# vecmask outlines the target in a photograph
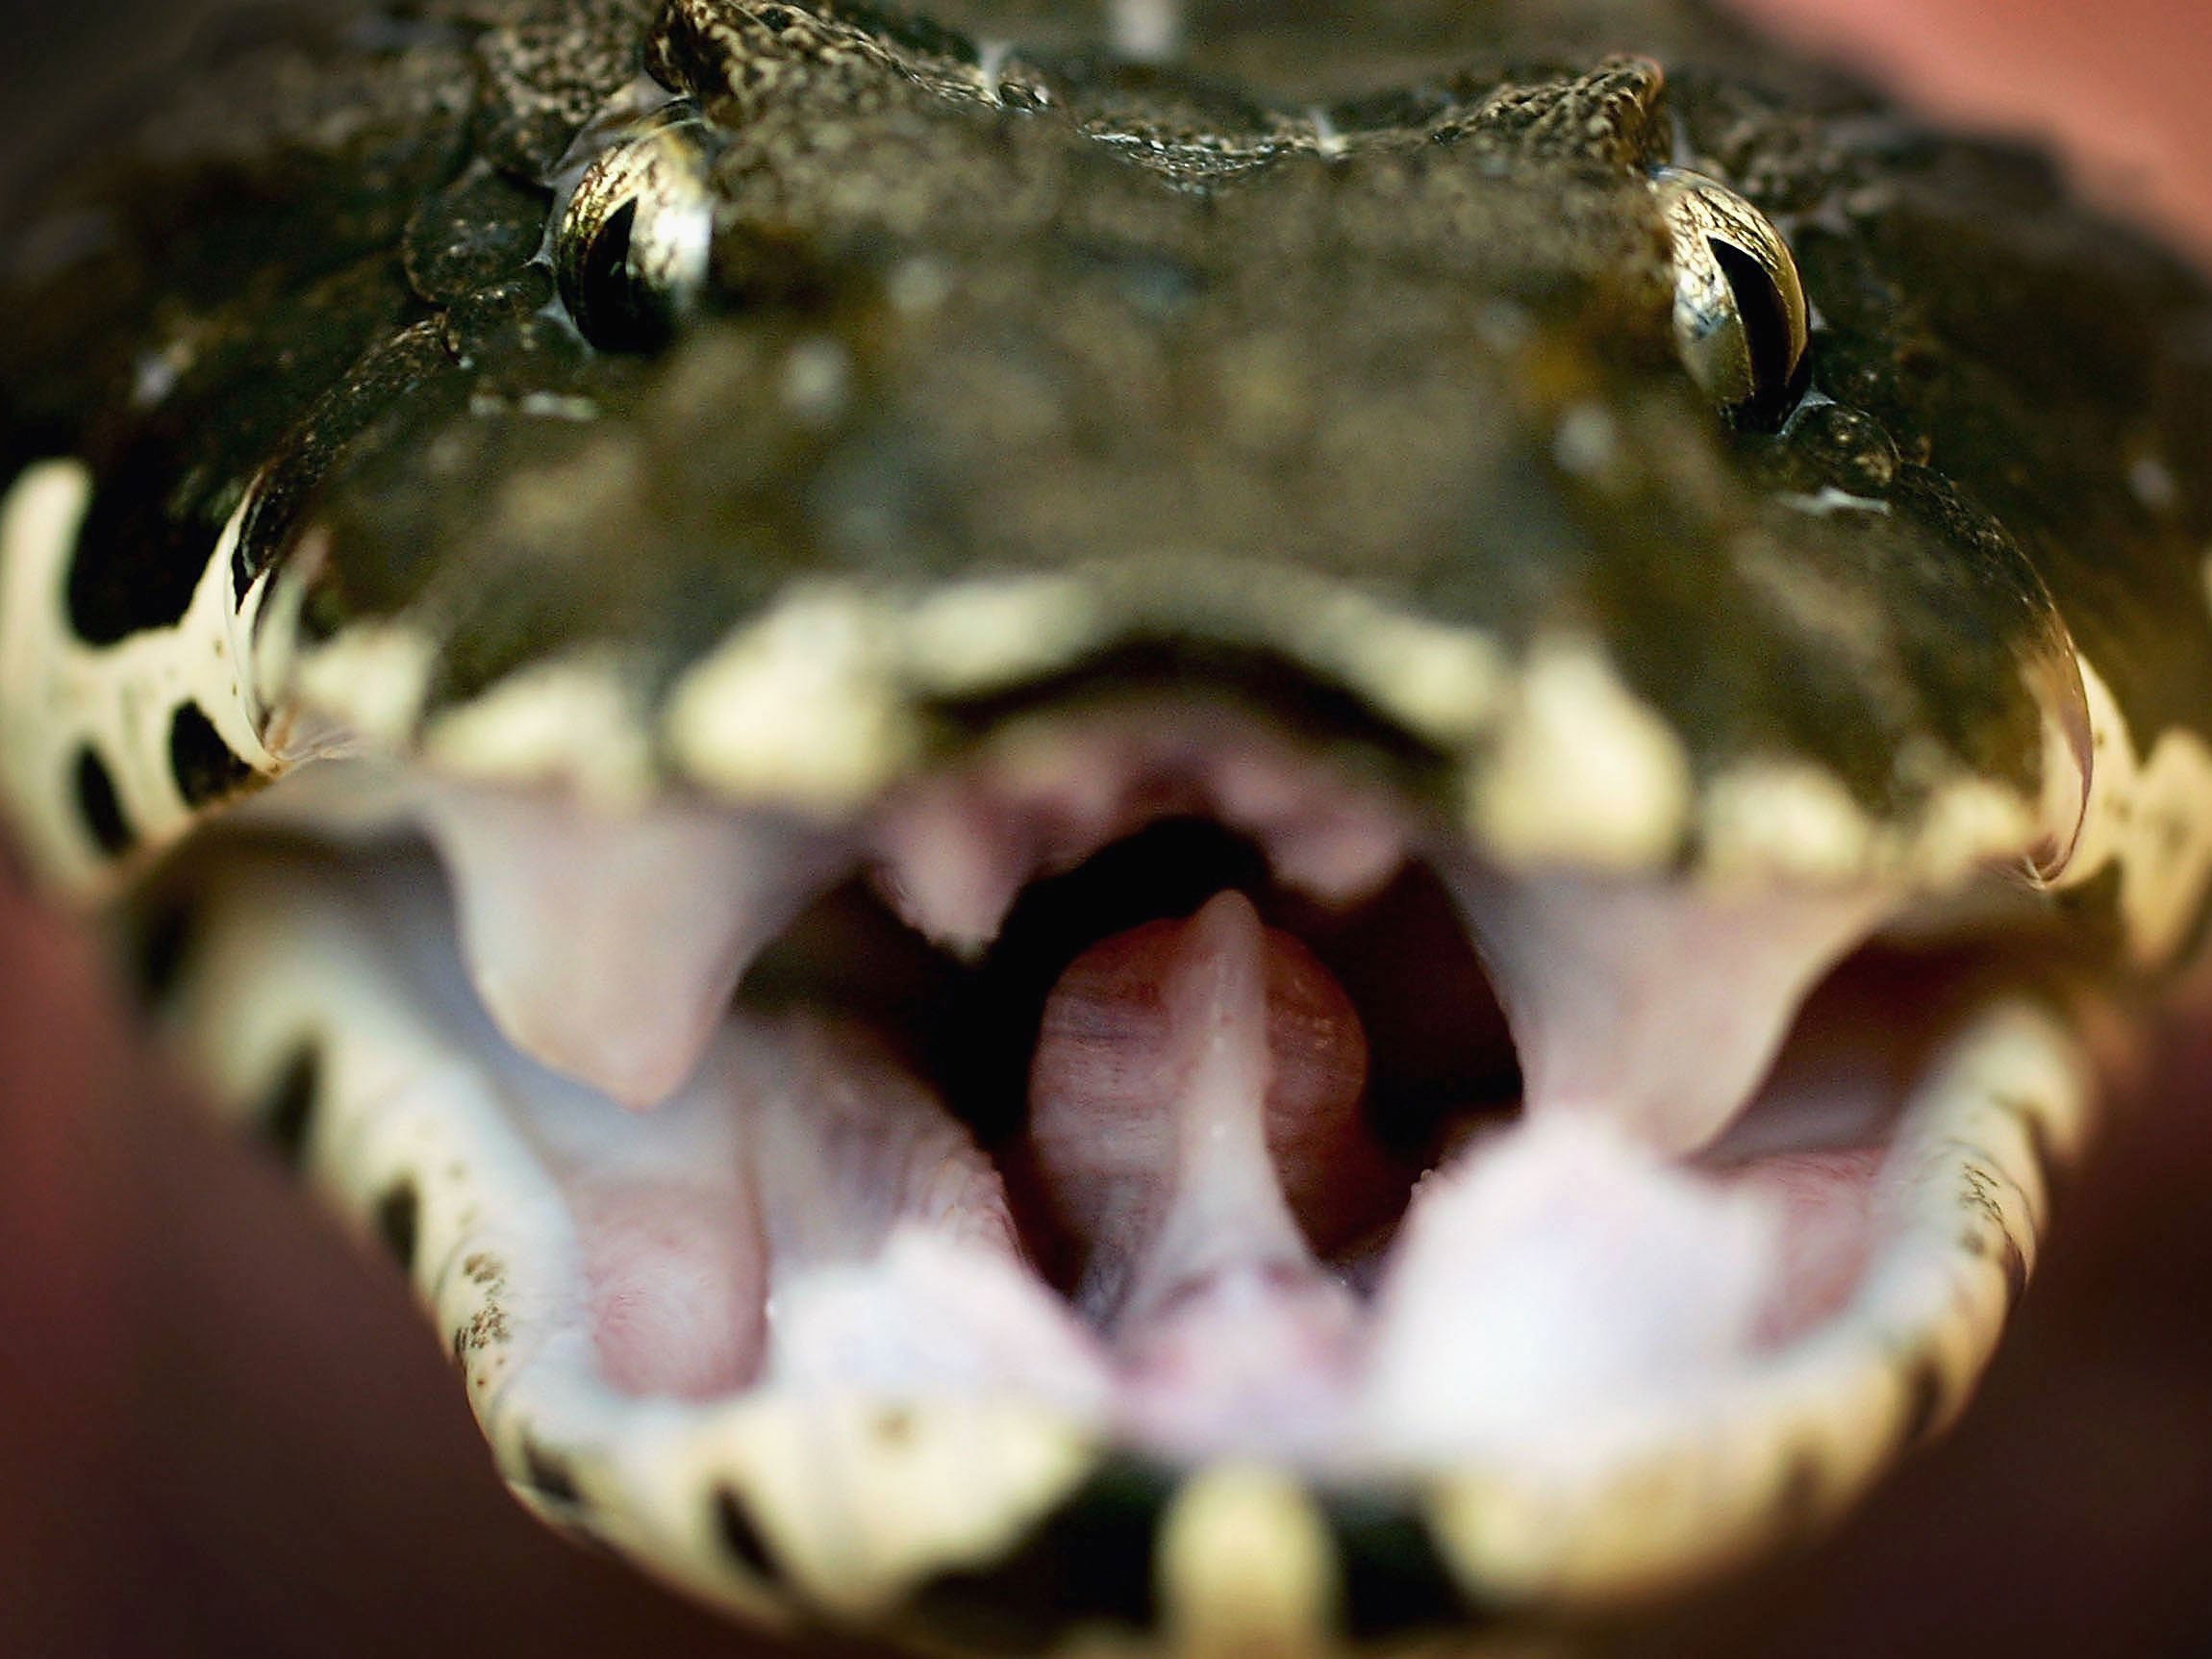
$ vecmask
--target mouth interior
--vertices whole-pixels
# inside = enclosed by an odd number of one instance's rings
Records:
[[[1354,905],[1329,906],[1276,880],[1261,848],[1212,820],[1173,816],[1021,890],[991,947],[971,963],[931,946],[860,879],[816,903],[764,953],[737,993],[739,1016],[801,1026],[844,1054],[872,1053],[924,1089],[991,1165],[970,1192],[995,1219],[1001,1202],[1011,1251],[1052,1308],[1136,1437],[1196,1457],[1226,1434],[1271,1450],[1324,1436],[1326,1410],[1312,1395],[1350,1390],[1388,1248],[1420,1181],[1460,1139],[1517,1117],[1521,1084],[1505,1018],[1442,883],[1425,866],[1409,865]]]
[[[1317,1171],[1285,1168],[1318,1155],[1295,1133],[1324,1112],[1368,1188],[1366,1226],[1340,1219],[1307,1235],[1321,1258],[1349,1272],[1366,1257],[1365,1236],[1395,1220],[1420,1174],[1439,1162],[1448,1139],[1485,1118],[1504,1122],[1518,1111],[1521,1082],[1507,1020],[1446,892],[1427,866],[1405,865],[1379,891],[1347,907],[1333,907],[1277,882],[1258,845],[1205,818],[1168,817],[1114,842],[1071,870],[1041,878],[1019,892],[991,948],[970,963],[932,946],[900,919],[865,880],[851,880],[817,901],[765,951],[739,987],[736,1007],[761,1015],[829,1016],[866,1030],[928,1086],[1005,1172],[1028,1256],[1059,1290],[1073,1292],[1083,1252],[1061,1213],[1037,1164],[1034,1094],[1049,1009],[1056,1031],[1125,1014],[1141,1024],[1163,1017],[1164,979],[1194,918],[1226,893],[1242,896],[1273,957],[1295,952],[1303,998],[1305,1019],[1345,1023],[1319,1043],[1349,1068],[1328,1108],[1303,1098],[1285,1117],[1269,1158],[1289,1185],[1320,1186]],[[1087,996],[1076,964],[1129,957]],[[1145,1100],[1096,1101],[1097,1114],[1126,1120],[1146,1111]],[[1167,1039],[1149,1028],[1128,1034],[1129,1046],[1149,1051]],[[1273,1065],[1298,1064],[1276,1043]],[[1142,1077],[1121,1093],[1146,1095]]]
[[[1513,881],[1485,870],[1392,801],[1271,739],[1208,719],[1088,729],[1075,767],[1043,783],[1016,765],[980,767],[894,802],[855,837],[746,823],[731,879],[708,885],[731,814],[703,814],[705,828],[577,829],[573,806],[439,797],[408,807],[441,856],[373,859],[382,917],[401,935],[428,1017],[462,1031],[566,1202],[580,1248],[579,1312],[603,1381],[629,1396],[709,1400],[763,1388],[919,1401],[953,1394],[1036,1402],[1170,1462],[1252,1454],[1348,1479],[1410,1474],[1446,1458],[1497,1457],[1576,1467],[1668,1422],[1817,1331],[1850,1301],[1884,1228],[1883,1159],[1926,1058],[1974,1005],[1988,953],[1971,944],[1903,945],[1877,932],[1901,907],[1881,896],[1746,905],[1633,883]],[[687,1050],[656,1099],[631,1110],[641,1026]]]

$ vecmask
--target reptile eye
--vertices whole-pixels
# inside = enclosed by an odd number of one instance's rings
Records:
[[[1651,180],[1671,234],[1675,281],[1672,321],[1678,351],[1695,381],[1732,415],[1752,425],[1770,425],[1785,414],[1798,388],[1808,343],[1808,310],[1797,267],[1785,239],[1764,214],[1734,191],[1698,173],[1672,167],[1659,169]]]
[[[565,207],[557,230],[555,257],[561,294],[578,327],[594,345],[617,352],[650,350],[664,342],[705,288],[711,253],[712,209],[707,175],[709,158],[696,116],[669,110],[651,129],[617,142],[590,163]]]

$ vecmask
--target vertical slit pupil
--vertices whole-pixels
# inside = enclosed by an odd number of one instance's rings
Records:
[[[1753,391],[1747,403],[1755,414],[1772,415],[1789,388],[1793,372],[1792,333],[1785,304],[1772,278],[1753,257],[1727,242],[1709,239],[1708,245],[1731,287],[1751,362]]]
[[[640,203],[633,197],[614,213],[583,251],[567,299],[581,328],[593,343],[610,350],[648,350],[666,341],[671,319],[659,298],[629,268]]]

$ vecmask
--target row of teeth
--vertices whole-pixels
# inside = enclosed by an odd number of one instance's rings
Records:
[[[547,1079],[518,1088],[515,1063],[450,1020],[457,1000],[435,895],[401,879],[241,861],[218,877],[173,1015],[206,1074],[240,1117],[259,1111],[309,1043],[318,1056],[317,1109],[304,1153],[345,1213],[404,1244],[414,1277],[447,1333],[487,1432],[526,1496],[704,1595],[758,1616],[774,1616],[786,1593],[835,1618],[870,1621],[934,1576],[993,1561],[1085,1479],[1098,1454],[1078,1403],[988,1389],[890,1402],[874,1385],[767,1387],[720,1400],[641,1399],[611,1385],[597,1363],[574,1203],[556,1172],[565,1158],[619,1168],[624,1155],[695,1161],[713,1149],[688,1136],[681,1100],[641,1119]],[[2087,1064],[2054,1015],[2031,1004],[1986,1007],[1948,1040],[1922,1078],[1883,1173],[1883,1222],[1871,1267],[1846,1311],[1809,1338],[1765,1359],[1708,1373],[1581,1462],[1514,1461],[1474,1441],[1430,1445],[1420,1513],[1464,1588],[1498,1601],[1620,1593],[1727,1556],[1769,1530],[1776,1502],[1800,1503],[1811,1519],[1845,1504],[1900,1438],[1945,1414],[1984,1361],[2033,1252],[2045,1207],[2043,1157],[2071,1155],[2087,1109]],[[1312,1507],[1295,1483],[1253,1481],[1234,1467],[1197,1479],[1169,1515],[1163,1565],[1173,1617],[1202,1622],[1239,1590],[1245,1558],[1206,1517],[1227,1512],[1305,1536]],[[927,1299],[931,1264],[909,1249],[890,1276]],[[1398,1399],[1419,1441],[1441,1426],[1416,1389]],[[1269,1604],[1323,1610],[1321,1591]],[[732,1515],[743,1518],[749,1546],[733,1557]],[[1386,1373],[1394,1339],[1386,1321],[1376,1345]]]
[[[601,817],[570,801],[458,785],[405,783],[380,804],[426,826],[451,877],[463,951],[481,1003],[518,1051],[630,1108],[669,1097],[695,1070],[747,966],[817,896],[863,869],[902,917],[935,944],[969,960],[989,947],[1020,890],[1165,816],[1208,817],[1255,842],[1283,885],[1335,907],[1379,891],[1410,857],[1426,858],[1446,881],[1512,1026],[1532,1118],[1558,1112],[1599,1118],[1672,1157],[1709,1145],[1749,1100],[1810,987],[1899,906],[1896,892],[1873,887],[1738,895],[1597,878],[1492,877],[1433,837],[1381,792],[1364,790],[1254,731],[1166,719],[1142,728],[1095,722],[1016,737],[968,772],[921,780],[845,832],[712,806],[663,806],[634,817]]]

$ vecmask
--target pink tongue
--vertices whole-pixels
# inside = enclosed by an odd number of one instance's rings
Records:
[[[1188,920],[1152,922],[1102,942],[1069,967],[1049,995],[1032,1073],[1029,1158],[1043,1197],[1077,1247],[1077,1304],[1110,1334],[1126,1366],[1135,1414],[1166,1439],[1219,1435],[1229,1423],[1260,1440],[1316,1428],[1347,1383],[1355,1299],[1315,1256],[1343,1248],[1389,1218],[1405,1187],[1368,1130],[1362,1109],[1368,1050],[1357,1017],[1340,986],[1296,940],[1265,927],[1246,897],[1224,892]]]

